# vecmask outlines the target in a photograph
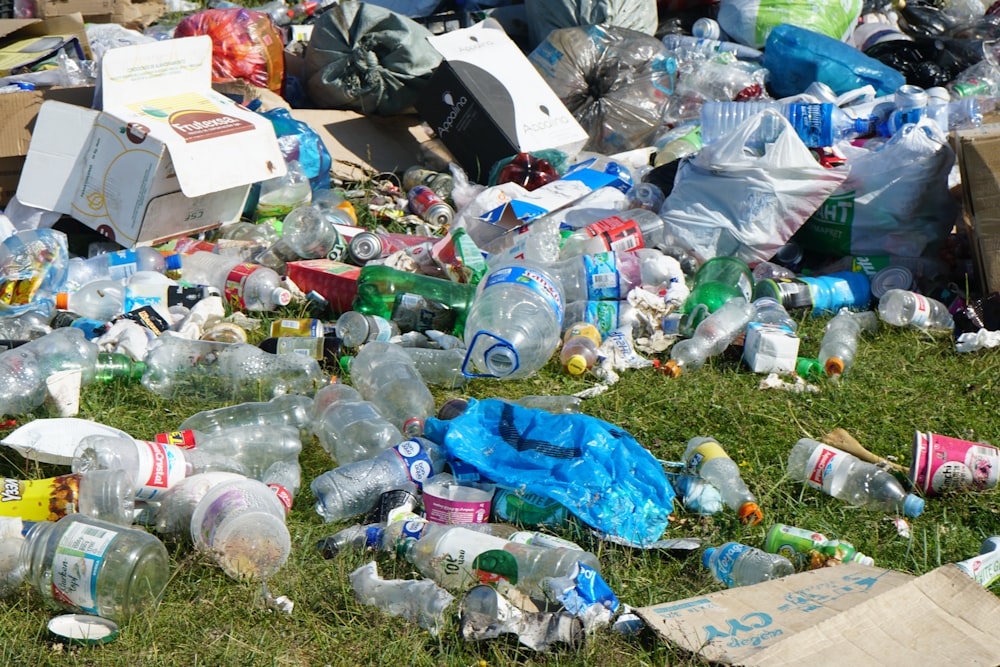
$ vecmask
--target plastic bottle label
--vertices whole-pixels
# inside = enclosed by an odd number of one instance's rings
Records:
[[[564,307],[560,293],[554,284],[546,277],[540,273],[529,268],[518,266],[513,266],[500,269],[490,275],[487,279],[483,289],[484,291],[498,285],[515,284],[526,287],[534,291],[544,299],[554,312],[561,326],[563,319]]]
[[[240,309],[246,308],[246,304],[244,298],[245,283],[253,272],[264,267],[250,263],[244,263],[236,266],[230,271],[225,282],[224,289],[224,296],[227,302]]]
[[[911,324],[918,327],[922,327],[926,325],[930,319],[931,313],[930,303],[926,297],[918,293],[913,292],[913,296],[915,300],[915,308],[911,322]]]
[[[812,550],[817,550],[819,546],[827,542],[827,538],[822,534],[795,527],[782,524],[778,524],[768,532],[765,547],[768,552],[783,556],[792,562],[802,564],[807,553]]]
[[[568,512],[567,508],[555,500],[531,493],[518,494],[507,489],[498,489],[493,499],[492,508],[495,517],[501,521],[534,525],[563,526],[568,519]]]
[[[409,478],[418,488],[422,489],[423,481],[432,476],[434,472],[431,459],[427,451],[415,440],[407,440],[394,447],[393,451],[400,457]]]
[[[585,269],[587,290],[587,300],[617,299],[621,298],[620,279],[617,263],[617,254],[612,252],[605,252],[592,255],[584,255],[583,260]]]
[[[286,515],[290,512],[293,502],[293,497],[290,491],[285,487],[279,484],[271,483],[266,485],[276,496],[281,503],[284,509]]]
[[[76,512],[79,492],[80,473],[76,473],[49,478],[34,480],[21,480],[10,478],[3,478],[0,494],[0,516],[18,517],[26,521],[54,521],[66,515]]]
[[[443,535],[437,543],[434,553],[433,562],[447,581],[455,583],[456,587],[464,587],[473,582],[484,583],[495,583],[503,580],[516,585],[518,577],[517,563],[512,554],[504,549],[510,544],[507,540],[495,536],[459,528],[453,528]]]
[[[830,494],[832,485],[837,472],[841,466],[850,465],[851,456],[836,449],[820,445],[813,450],[806,466],[807,476],[805,482],[812,487]]]
[[[584,228],[590,237],[599,237],[604,243],[607,250],[618,252],[626,252],[645,247],[639,224],[634,220],[625,220],[617,216],[611,216],[594,223]]]
[[[150,500],[180,481],[186,474],[184,457],[180,449],[160,443],[147,441],[137,441],[136,446],[138,458],[138,467],[137,478],[139,485],[135,493],[136,500]]]
[[[138,266],[138,258],[137,253],[133,250],[124,250],[108,254],[108,267],[111,280],[121,280],[126,279],[133,275],[137,270]]]
[[[606,301],[591,301],[587,302],[584,314],[584,320],[593,325],[600,331],[602,337],[606,337],[613,331],[618,328],[619,322],[620,306],[620,302],[616,300],[608,300]]]
[[[112,542],[120,532],[86,524],[81,522],[70,524],[59,540],[54,553],[52,563],[52,590],[54,598],[61,603],[77,607],[88,613],[97,614],[96,601],[96,590],[98,575],[103,564],[104,556]]]
[[[700,475],[702,467],[707,461],[719,458],[730,458],[726,452],[719,443],[713,440],[710,440],[703,443],[694,449],[688,464],[689,469],[696,474]]]
[[[199,533],[204,544],[209,547],[213,547],[215,534],[224,521],[235,512],[248,507],[247,500],[243,491],[239,489],[230,489],[213,500],[203,516],[199,529]]]
[[[737,559],[744,553],[750,550],[749,546],[737,543],[730,543],[717,548],[718,550],[713,556],[715,560],[714,567],[714,574],[720,581],[730,587],[734,586],[734,582],[732,578],[732,570]]]

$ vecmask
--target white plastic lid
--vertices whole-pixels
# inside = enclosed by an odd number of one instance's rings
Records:
[[[271,296],[274,303],[280,306],[284,306],[289,304],[291,300],[291,292],[281,287],[275,289]]]
[[[89,645],[106,643],[115,639],[119,631],[118,625],[112,621],[98,616],[82,614],[66,614],[53,617],[48,624],[48,631],[60,640],[68,643]]]

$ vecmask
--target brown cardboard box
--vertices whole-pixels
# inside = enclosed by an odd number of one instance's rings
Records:
[[[75,14],[80,14],[90,21],[97,22],[110,20],[113,12],[113,0],[38,0],[38,7],[39,16],[46,19]]]
[[[1000,643],[995,632],[1000,622],[1000,600],[954,565],[944,565],[920,577],[875,567],[850,564],[810,571],[758,584],[645,607],[637,612],[660,637],[716,663],[775,667],[869,665],[910,667],[930,665],[994,666],[1000,664]]]
[[[964,206],[964,223],[980,282],[977,286],[984,294],[1000,290],[1000,124],[991,124],[976,128],[954,132],[954,144],[961,175]]]

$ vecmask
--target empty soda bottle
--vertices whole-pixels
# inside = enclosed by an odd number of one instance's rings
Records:
[[[878,312],[881,319],[892,326],[907,327],[931,330],[951,331],[954,327],[954,321],[946,306],[937,300],[933,299],[912,291],[899,289],[890,289],[879,299]]]
[[[683,335],[691,336],[698,324],[710,314],[715,312],[731,299],[740,297],[749,302],[754,292],[754,281],[752,272],[745,262],[735,257],[721,256],[710,259],[700,266],[692,281],[690,294],[680,310],[686,316],[683,323]]]
[[[794,574],[794,568],[791,562],[783,556],[766,552],[747,545],[734,542],[727,542],[720,546],[706,549],[702,556],[702,564],[709,569],[715,579],[729,587],[751,585]]]
[[[454,313],[455,317],[450,333],[461,336],[464,328],[466,316],[476,292],[476,286],[454,282],[450,280],[401,271],[382,265],[367,265],[361,269],[357,282],[357,293],[352,305],[353,309],[362,313],[378,315],[387,319],[392,319],[400,300],[407,295],[416,295],[434,303],[440,304]]]
[[[645,247],[656,247],[663,237],[664,224],[658,213],[642,208],[635,208],[608,217],[571,232],[564,240],[560,253],[560,259],[566,259],[579,255],[600,253],[609,251],[622,252],[632,251]]]
[[[183,257],[181,273],[184,280],[190,283],[210,286],[217,289],[224,295],[224,299],[235,308],[253,311],[264,311],[287,305],[291,299],[291,293],[280,285],[280,276],[271,268],[257,264],[246,262],[241,258],[200,251]]]
[[[311,395],[284,394],[264,402],[246,402],[196,413],[187,418],[179,425],[178,430],[190,429],[204,433],[211,433],[242,426],[255,426],[264,430],[272,426],[292,426],[302,431],[308,431],[311,420],[311,414],[313,399]]]
[[[874,559],[859,552],[852,544],[839,540],[831,540],[821,533],[807,530],[783,524],[775,524],[768,532],[765,539],[765,551],[784,556],[801,569],[815,569],[826,566],[827,562],[844,563],[852,562],[869,566],[874,565]]]
[[[338,383],[325,386],[317,392],[314,398],[314,417],[312,428],[324,450],[336,460],[339,466],[370,458],[385,450],[402,442],[404,438],[399,429],[385,418],[374,404],[365,400],[357,390],[347,385]]]
[[[690,471],[696,474],[719,490],[726,505],[737,511],[739,517],[744,523],[757,524],[762,520],[762,513],[757,504],[756,499],[746,486],[740,474],[738,465],[731,459],[719,443],[712,438],[696,437],[689,441],[682,459]]]
[[[856,313],[843,309],[827,323],[822,337],[818,359],[828,377],[837,378],[849,371],[854,362],[860,335],[862,331],[874,331],[876,324],[874,313],[870,311]]]
[[[700,322],[691,337],[674,343],[670,350],[671,358],[664,366],[665,372],[675,377],[681,374],[685,369],[689,370],[699,368],[711,357],[722,353],[744,330],[750,320],[753,309],[752,305],[740,296],[731,299],[716,311]]]

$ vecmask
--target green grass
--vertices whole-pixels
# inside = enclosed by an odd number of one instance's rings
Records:
[[[949,337],[880,326],[878,332],[863,339],[854,368],[837,387],[825,382],[817,395],[757,389],[762,376],[751,373],[730,353],[674,380],[651,369],[627,371],[610,391],[584,403],[586,412],[627,429],[659,459],[678,460],[691,436],[714,436],[738,463],[765,513],[762,525],[743,527],[729,510],[707,520],[679,513],[664,537],[700,537],[710,545],[733,539],[761,547],[766,530],[776,521],[811,528],[852,543],[882,566],[917,575],[977,553],[982,538],[1000,531],[997,494],[959,494],[928,500],[924,515],[911,521],[912,537],[899,537],[892,522],[880,513],[851,507],[790,480],[784,473],[788,450],[802,436],[816,437],[842,426],[873,451],[908,465],[914,430],[1000,443],[1000,421],[996,420],[1000,355],[994,350],[959,356]],[[156,615],[127,624],[116,641],[101,647],[69,647],[52,642],[44,626],[53,613],[28,586],[0,604],[0,665],[462,665],[700,665],[706,663],[645,633],[631,638],[600,631],[578,649],[537,655],[509,639],[467,644],[459,636],[454,606],[439,637],[355,601],[347,575],[371,556],[347,553],[325,561],[315,548],[316,541],[344,525],[327,525],[313,510],[308,481],[334,464],[313,439],[303,451],[304,483],[288,519],[294,545],[290,561],[270,583],[272,591],[296,602],[291,616],[263,609],[255,585],[233,581],[184,542],[168,542],[173,568],[172,579]],[[638,607],[718,590],[696,556],[683,559],[601,543],[572,528],[565,532],[598,555],[604,577],[623,602]],[[119,427],[142,439],[175,427],[188,415],[218,403],[159,399],[138,386],[85,387],[80,416]],[[564,377],[552,362],[535,377],[519,382],[472,381],[465,390],[436,392],[438,403],[460,394],[479,397],[576,392],[593,383]],[[1,450],[0,472],[13,476],[44,476],[64,469],[27,466],[16,452]],[[815,356],[825,320],[803,319],[801,354]],[[386,578],[416,577],[410,565],[379,554],[379,572]]]

